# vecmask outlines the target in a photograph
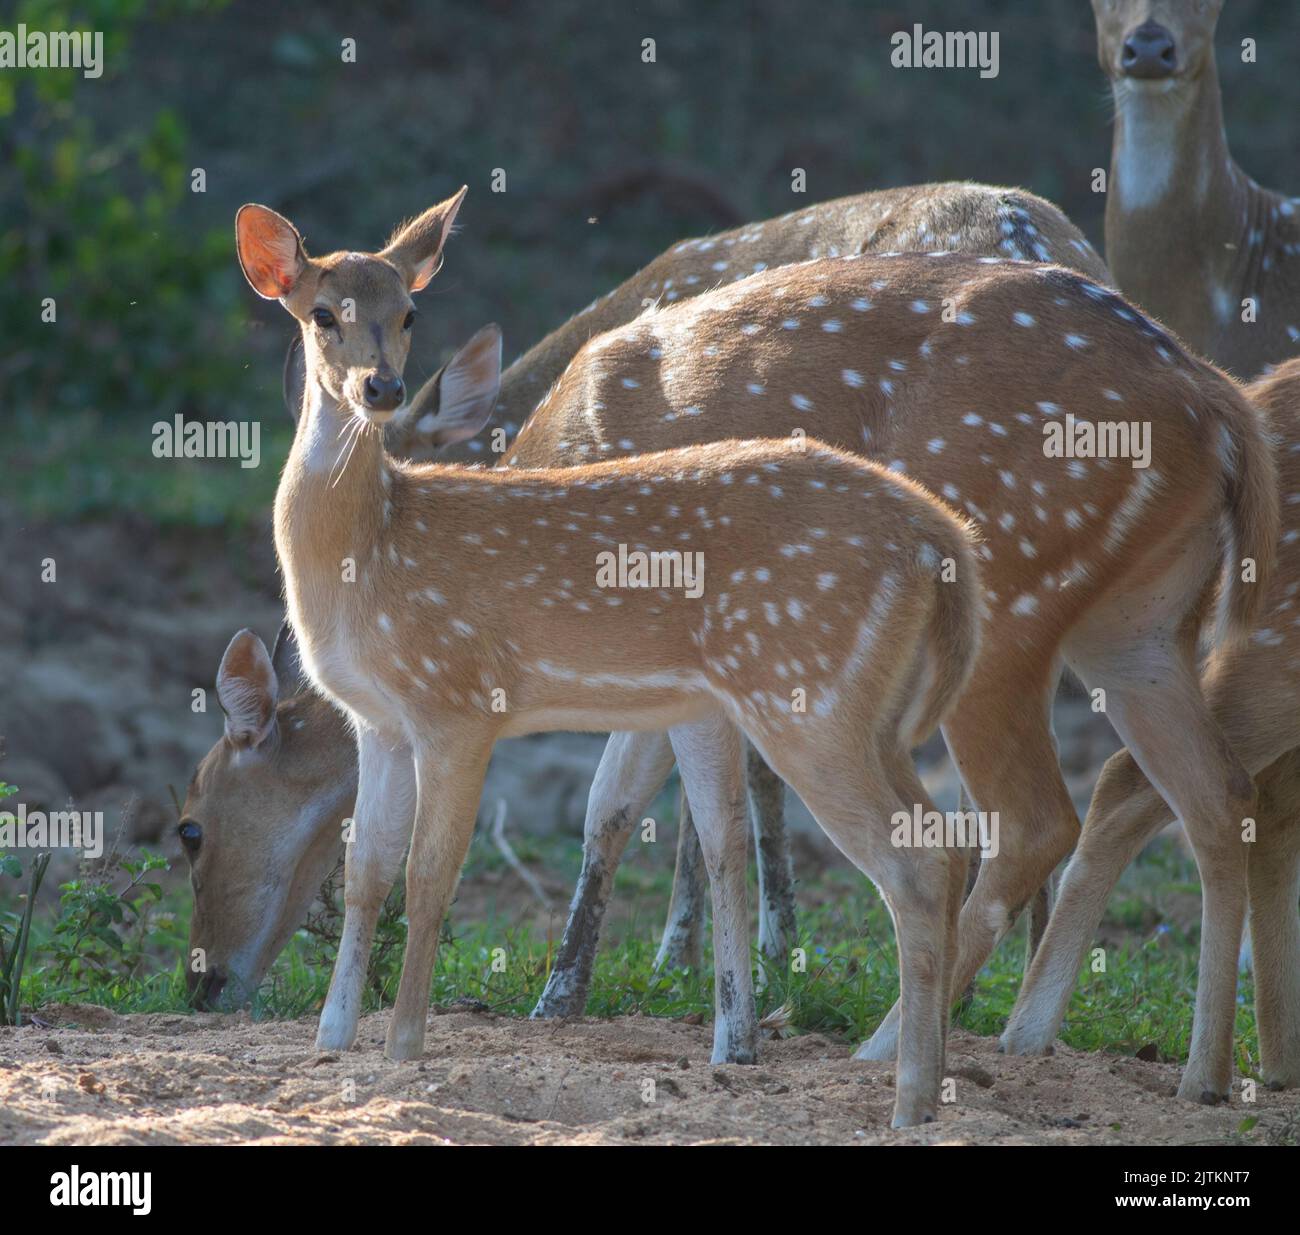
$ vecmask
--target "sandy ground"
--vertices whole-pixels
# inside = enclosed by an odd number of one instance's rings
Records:
[[[394,1065],[381,1054],[387,1013],[363,1018],[357,1047],[343,1054],[321,1054],[313,1047],[315,1020],[253,1023],[243,1016],[117,1015],[93,1006],[67,1006],[44,1013],[50,1025],[0,1031],[0,1144],[607,1144],[810,1143],[1151,1144],[1294,1143],[1300,1132],[1300,1093],[1259,1091],[1256,1103],[1208,1109],[1175,1098],[1176,1066],[1060,1048],[1051,1058],[1018,1059],[997,1054],[996,1041],[954,1031],[946,1068],[956,1095],[934,1125],[894,1133],[888,1126],[893,1098],[892,1067],[852,1061],[850,1046],[817,1034],[764,1043],[759,1066],[711,1066],[709,1026],[641,1017],[604,1021],[532,1022],[461,1009],[431,1014],[424,1058]],[[1249,1114],[1259,1120],[1249,1132],[1237,1133]]]

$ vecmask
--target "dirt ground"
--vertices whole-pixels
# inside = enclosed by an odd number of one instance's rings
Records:
[[[67,1006],[45,1013],[48,1025],[0,1031],[0,1144],[913,1144],[1151,1144],[1294,1143],[1300,1128],[1300,1093],[1258,1092],[1256,1103],[1207,1108],[1176,1099],[1177,1067],[1060,1047],[1051,1058],[1008,1058],[997,1053],[996,1041],[953,1031],[946,1067],[956,1093],[933,1126],[894,1132],[888,1127],[894,1093],[892,1066],[852,1061],[850,1046],[817,1034],[763,1043],[759,1066],[711,1066],[709,1026],[641,1017],[602,1021],[533,1022],[462,1010],[431,1014],[423,1059],[395,1065],[381,1054],[387,1013],[364,1017],[356,1048],[343,1054],[320,1054],[314,1047],[315,1020],[252,1023],[245,1016],[117,1015],[93,1006]],[[1250,1131],[1237,1133],[1250,1114],[1259,1120]]]

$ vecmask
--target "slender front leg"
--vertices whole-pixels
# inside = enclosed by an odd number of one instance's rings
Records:
[[[548,982],[531,1017],[538,1018],[581,1015],[585,1007],[600,930],[619,860],[631,835],[667,779],[672,767],[672,750],[665,734],[657,731],[611,733],[589,794],[584,836],[583,862],[565,930]]]
[[[374,930],[383,904],[397,876],[410,837],[416,798],[415,773],[410,746],[381,737],[374,729],[358,727],[359,778],[352,836],[345,849],[345,917],[341,940],[328,993],[318,1026],[317,1047],[323,1050],[346,1050],[355,1040]]]
[[[676,727],[668,732],[690,803],[711,885],[713,913],[715,988],[715,1020],[712,1062],[754,1063],[756,1056],[757,1030],[750,954],[746,880],[748,863],[746,817],[740,733],[730,721],[720,715],[692,724]]]
[[[440,930],[454,892],[474,828],[484,777],[494,741],[490,731],[467,727],[439,731],[416,751],[415,763],[418,786],[418,801],[407,871],[407,908],[408,934],[402,973],[384,1053],[392,1060],[412,1059],[422,1054],[432,974]]]

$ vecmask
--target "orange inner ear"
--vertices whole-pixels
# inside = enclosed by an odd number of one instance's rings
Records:
[[[270,294],[287,295],[293,286],[295,273],[296,240],[285,235],[283,225],[277,220],[260,212],[251,212],[241,221],[243,234],[242,254],[248,272],[260,290]]]

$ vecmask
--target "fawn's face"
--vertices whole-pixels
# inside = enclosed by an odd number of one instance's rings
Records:
[[[1112,82],[1144,90],[1164,92],[1176,88],[1178,82],[1196,77],[1213,58],[1213,38],[1223,0],[1092,0],[1098,35],[1098,56],[1101,66]]]
[[[427,286],[441,264],[442,250],[466,190],[460,192],[401,227],[380,253],[341,252],[314,259],[307,256],[298,232],[285,218],[263,206],[246,205],[237,213],[236,232],[240,264],[251,286],[264,298],[278,299],[300,325],[308,376],[338,404],[362,419],[383,424],[405,403],[404,373],[416,311],[412,295]]]
[[[229,1011],[249,1002],[274,960],[297,929],[341,851],[342,821],[352,809],[356,789],[355,744],[341,716],[322,698],[310,690],[294,691],[296,668],[278,673],[261,640],[249,630],[234,637],[218,671],[217,692],[226,714],[225,733],[202,760],[188,789],[178,830],[190,866],[194,905],[186,970],[192,997],[198,1007]],[[194,971],[196,949],[202,949],[202,970]]]

